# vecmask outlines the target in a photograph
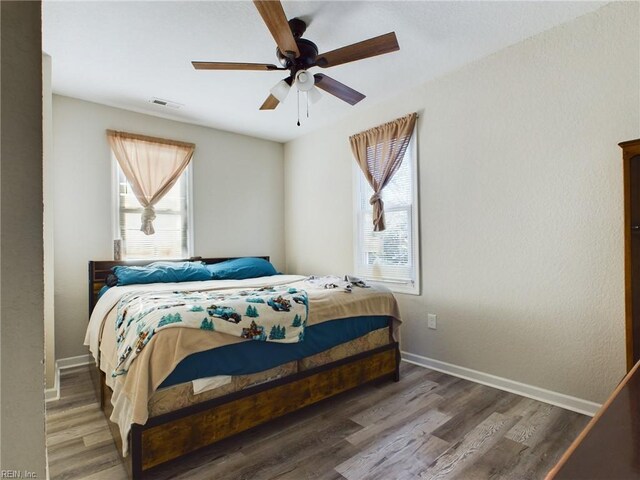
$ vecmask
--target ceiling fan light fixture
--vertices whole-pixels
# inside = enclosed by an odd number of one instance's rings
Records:
[[[315,80],[313,75],[305,70],[299,70],[296,75],[295,82],[298,90],[306,92],[310,91],[315,85]]]
[[[307,95],[308,99],[311,104],[315,104],[316,103],[322,99],[322,95],[318,88],[314,86],[314,87],[307,91]]]
[[[272,95],[280,102],[284,102],[291,88],[289,84],[283,80],[280,80],[270,91],[271,95]]]

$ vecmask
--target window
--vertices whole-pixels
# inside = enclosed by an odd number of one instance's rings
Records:
[[[372,206],[368,203],[373,191],[359,168],[355,164],[356,186],[356,198],[355,267],[356,275],[371,281],[383,283],[392,290],[401,293],[419,294],[418,260],[419,256],[418,223],[416,134],[415,130],[405,154],[402,164],[389,183],[382,191],[384,206],[386,229],[380,232],[373,232],[372,213]]]
[[[190,176],[191,166],[187,167],[173,187],[155,206],[156,218],[153,223],[155,231],[154,235],[145,235],[140,229],[143,209],[136,198],[118,162],[113,160],[117,187],[116,189],[115,224],[116,238],[122,239],[122,259],[168,259],[187,258],[192,255],[190,227],[191,223],[190,202]]]

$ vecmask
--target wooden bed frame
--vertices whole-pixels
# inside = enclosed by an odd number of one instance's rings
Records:
[[[321,366],[170,412],[151,418],[143,425],[133,424],[129,437],[129,455],[122,459],[131,478],[136,480],[150,476],[160,467],[205,448],[221,440],[357,387],[371,382],[387,380],[399,381],[400,352],[398,343],[393,341],[387,345]],[[151,261],[89,261],[89,308],[90,314],[97,300],[97,295],[112,267],[119,265],[146,265]],[[99,400],[119,452],[122,453],[122,443],[118,426],[109,420],[112,412],[111,397],[112,391],[105,383],[105,374],[96,366],[92,371],[92,376]],[[199,260],[209,264],[222,262],[231,258],[195,258],[185,260]]]

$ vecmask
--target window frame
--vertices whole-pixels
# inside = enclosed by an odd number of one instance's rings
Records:
[[[411,274],[413,279],[407,282],[400,280],[389,278],[372,277],[363,270],[361,245],[363,244],[363,231],[360,226],[365,212],[361,207],[363,191],[362,186],[366,180],[357,162],[353,159],[352,169],[353,173],[353,263],[355,275],[374,285],[382,285],[397,293],[416,295],[420,295],[421,286],[420,252],[419,179],[418,146],[416,127],[414,130],[403,161],[409,160],[411,164],[412,202],[410,206],[394,207],[385,205],[385,212],[401,211],[410,209],[409,221],[411,232]]]
[[[193,216],[193,181],[192,162],[189,163],[181,175],[186,175],[185,182],[187,190],[185,198],[186,200],[186,220],[187,224],[186,229],[187,240],[186,245],[187,249],[186,256],[176,257],[160,257],[130,258],[125,255],[126,251],[123,244],[121,255],[122,261],[149,260],[175,260],[183,258],[190,258],[194,256],[194,237],[193,233],[194,227]],[[113,240],[122,240],[120,228],[120,216],[122,213],[120,208],[119,181],[119,174],[121,170],[113,152],[111,155],[111,190],[112,200],[111,204],[112,224],[112,236]],[[185,220],[183,218],[183,227]]]

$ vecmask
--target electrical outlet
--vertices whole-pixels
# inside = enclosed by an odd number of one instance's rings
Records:
[[[435,314],[428,314],[427,317],[427,325],[429,329],[437,329],[437,315]]]

